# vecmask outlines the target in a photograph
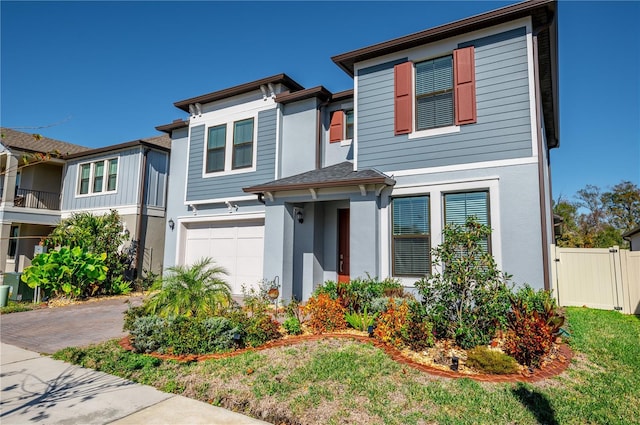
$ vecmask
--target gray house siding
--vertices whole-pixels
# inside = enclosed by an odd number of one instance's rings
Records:
[[[128,205],[134,205],[138,203],[140,164],[141,148],[136,148],[88,158],[82,158],[68,162],[64,178],[63,191],[62,210],[81,210],[97,208],[107,208]],[[115,193],[109,193],[77,196],[79,164],[88,163],[118,157],[117,189]]]
[[[256,143],[257,153],[256,171],[229,175],[205,178],[202,177],[204,155],[205,125],[191,127],[190,142],[190,150],[188,154],[188,171],[186,201],[199,201],[229,197],[234,197],[246,195],[242,190],[242,188],[273,180],[275,171],[276,131],[276,109],[272,109],[259,112],[257,122],[257,139]]]
[[[410,139],[406,135],[394,136],[394,75],[393,66],[397,61],[360,70],[357,81],[358,129],[358,168],[376,168],[382,171],[402,170],[527,157],[532,156],[526,35],[523,28],[466,43],[475,45],[477,124],[462,125],[459,132],[444,135]]]
[[[170,177],[168,181],[166,217],[166,221],[172,220],[177,223],[177,218],[187,214],[187,208],[183,203],[186,171],[188,160],[188,129],[181,129],[173,132],[172,137],[170,163]],[[164,259],[163,263],[165,268],[171,267],[176,265],[176,257],[178,246],[177,234],[178,230],[176,226],[173,230],[166,227],[164,254]]]
[[[166,185],[168,170],[168,154],[164,152],[150,150],[147,156],[147,171],[145,180],[146,188],[146,194],[145,205],[150,206],[161,207],[165,207],[165,199]]]

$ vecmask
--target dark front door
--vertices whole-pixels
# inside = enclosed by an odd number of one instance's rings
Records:
[[[350,236],[350,209],[339,209],[338,212],[338,282],[348,282],[350,279],[350,246],[349,242]]]

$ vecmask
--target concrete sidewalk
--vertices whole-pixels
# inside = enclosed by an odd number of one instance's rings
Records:
[[[138,384],[107,374],[65,363],[9,344],[0,343],[1,364],[0,369],[0,423],[5,424],[210,424],[214,425],[241,424],[265,424],[267,423],[195,400],[161,392],[152,387]]]

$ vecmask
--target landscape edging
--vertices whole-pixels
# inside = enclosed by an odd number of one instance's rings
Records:
[[[233,357],[251,351],[260,351],[268,349],[295,345],[302,342],[323,340],[328,338],[341,339],[349,339],[364,343],[370,344],[382,350],[392,359],[397,362],[432,375],[454,379],[467,378],[481,382],[505,383],[512,382],[535,382],[559,375],[566,370],[573,356],[572,350],[565,344],[559,345],[559,355],[550,363],[530,373],[523,374],[521,373],[500,375],[484,374],[467,375],[440,369],[419,363],[403,355],[401,351],[394,347],[366,336],[334,333],[328,333],[317,335],[306,335],[294,336],[269,342],[258,347],[240,349],[230,352],[214,354],[196,355],[184,355],[180,356],[156,353],[146,354],[162,360],[174,360],[182,362],[200,361]],[[119,345],[125,350],[134,351],[128,335],[119,341]]]

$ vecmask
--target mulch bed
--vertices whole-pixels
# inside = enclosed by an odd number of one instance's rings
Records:
[[[148,355],[164,360],[174,360],[184,362],[202,361],[206,360],[228,358],[252,351],[260,351],[268,349],[295,345],[307,341],[318,341],[329,338],[340,339],[348,339],[372,345],[382,350],[396,362],[433,375],[446,378],[468,378],[476,381],[497,383],[518,382],[535,382],[556,376],[566,370],[573,356],[572,350],[565,344],[559,344],[558,349],[558,355],[550,362],[539,369],[529,370],[525,369],[522,373],[500,375],[484,374],[464,374],[449,370],[445,370],[418,363],[407,357],[399,350],[378,340],[361,335],[334,333],[327,333],[319,335],[309,335],[291,336],[284,339],[275,340],[255,348],[245,348],[226,353],[197,355],[175,355],[152,353]],[[128,336],[118,342],[124,350],[135,351]]]

